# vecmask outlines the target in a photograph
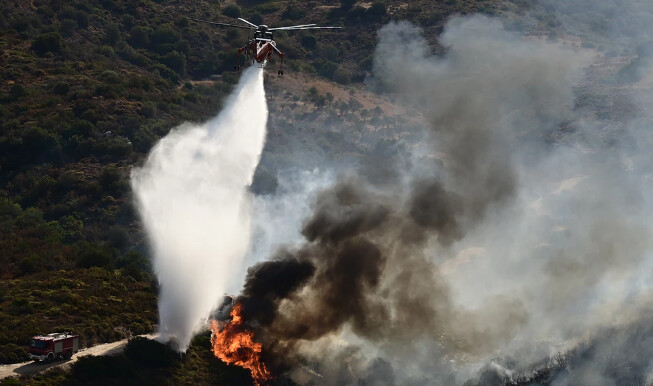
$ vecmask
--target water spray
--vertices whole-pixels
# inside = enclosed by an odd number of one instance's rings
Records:
[[[251,196],[248,191],[264,145],[268,112],[263,83],[263,68],[252,67],[243,73],[239,83],[218,116],[203,124],[184,124],[174,129],[152,149],[144,165],[133,170],[131,182],[140,215],[152,249],[154,269],[160,285],[159,306],[160,325],[159,334],[161,342],[174,341],[179,351],[185,351],[195,333],[205,328],[209,314],[218,304],[229,284],[240,271],[249,246],[251,233]]]

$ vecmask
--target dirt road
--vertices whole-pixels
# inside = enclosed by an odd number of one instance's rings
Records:
[[[102,356],[107,355],[115,355],[122,352],[128,340],[128,339],[123,340],[110,343],[97,345],[92,347],[81,350],[69,360],[56,360],[51,363],[34,362],[32,361],[6,365],[0,365],[0,380],[12,376],[31,375],[54,367],[67,366],[74,362],[80,357],[88,355]],[[157,335],[141,335],[149,339],[154,339]]]

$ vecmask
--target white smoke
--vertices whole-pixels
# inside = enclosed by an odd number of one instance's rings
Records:
[[[284,338],[299,336],[292,348],[299,358],[289,375],[297,384],[462,384],[480,372],[478,385],[501,384],[500,380],[515,377],[525,368],[576,345],[588,335],[650,314],[650,288],[652,217],[650,151],[650,118],[639,122],[625,116],[614,139],[608,136],[610,123],[577,106],[579,89],[588,83],[585,68],[596,59],[590,52],[504,30],[501,21],[480,16],[451,19],[439,40],[447,53],[433,56],[421,31],[408,23],[392,23],[380,30],[374,65],[376,85],[422,113],[429,124],[431,137],[402,155],[412,161],[376,186],[365,186],[365,178],[337,180],[335,187],[316,194],[320,199],[303,225],[317,223],[326,237],[344,229],[353,240],[362,235],[388,257],[378,264],[379,279],[364,282],[357,307],[347,307],[355,291],[333,297],[333,292],[346,286],[316,287],[317,278],[279,304],[278,323],[268,330],[277,348]],[[581,375],[564,384],[600,384],[595,380],[619,379],[588,364]],[[341,317],[346,321],[320,335],[303,334],[303,327],[323,326],[322,321]],[[374,226],[378,207],[389,208],[398,216]],[[641,356],[646,375],[651,367],[649,351],[630,350],[632,357]],[[418,245],[420,228],[410,225],[430,226],[430,242]],[[615,348],[608,363],[634,363]],[[312,235],[305,249],[313,256],[322,242]],[[453,198],[421,181],[440,181]],[[324,243],[324,261],[333,258],[333,244]],[[333,301],[318,303],[323,288],[328,288]],[[439,238],[453,228],[441,224],[458,226],[442,244]],[[343,272],[353,270],[356,264],[343,264]],[[413,192],[417,199],[405,200],[402,195]],[[334,281],[334,275],[324,275],[322,283]],[[618,347],[626,347],[632,340],[624,338]],[[301,225],[293,218],[281,224]],[[274,225],[275,237],[284,225]],[[288,232],[287,242],[300,232]],[[436,154],[438,163],[423,155]],[[392,163],[382,163],[382,168],[393,169]],[[601,342],[597,353],[611,342]],[[273,253],[272,267],[280,261]],[[328,270],[316,259],[318,269]],[[303,250],[292,257],[302,258]]]
[[[263,70],[253,66],[243,74],[237,87],[227,101],[223,110],[217,117],[201,125],[185,124],[173,130],[152,149],[144,166],[132,171],[132,186],[141,216],[153,250],[155,271],[160,284],[159,306],[160,322],[160,340],[165,341],[174,340],[180,351],[185,351],[195,333],[203,327],[209,314],[217,305],[232,280],[240,283],[242,278],[233,278],[239,273],[249,246],[251,235],[251,197],[248,191],[264,145],[268,113],[263,82]]]

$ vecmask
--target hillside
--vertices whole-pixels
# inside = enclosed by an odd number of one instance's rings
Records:
[[[424,118],[396,102],[392,96],[374,92],[366,83],[371,70],[377,30],[390,20],[407,19],[422,27],[434,53],[444,52],[436,40],[450,16],[478,13],[501,16],[508,27],[537,35],[570,40],[572,45],[606,56],[589,71],[589,79],[579,92],[577,106],[608,121],[617,121],[633,112],[629,97],[634,83],[646,88],[651,79],[639,77],[647,46],[612,46],[608,36],[594,33],[602,19],[595,15],[585,18],[569,7],[552,11],[548,1],[513,0],[365,1],[340,0],[280,1],[80,0],[22,0],[0,3],[0,267],[0,364],[27,360],[26,345],[33,334],[67,330],[80,335],[84,346],[113,341],[156,330],[158,284],[152,270],[147,240],[134,206],[129,181],[131,167],[141,164],[154,144],[182,121],[200,122],[214,116],[239,78],[233,71],[235,52],[247,40],[247,33],[194,22],[188,17],[228,22],[239,16],[254,22],[278,26],[308,23],[345,27],[335,31],[278,32],[274,37],[287,58],[285,76],[276,76],[276,61],[267,66],[266,87],[270,113],[266,146],[251,190],[256,194],[270,194],[277,188],[277,172],[293,168],[312,169],[326,164],[338,170],[381,163],[400,147],[415,144]],[[50,375],[17,381],[38,384],[81,384],[112,376],[114,368],[123,368],[135,384],[146,379],[204,384],[248,380],[247,374],[217,362],[210,354],[207,335],[196,338],[188,355],[176,358],[169,348],[137,340],[133,350],[159,350],[165,363],[146,363],[133,351],[112,359],[89,358],[74,366],[71,374],[56,369]],[[580,19],[580,28],[567,28],[569,19]],[[116,376],[108,384],[127,382]]]
[[[409,5],[399,2],[378,3],[268,1],[261,3],[246,2],[116,1],[79,0],[72,2],[24,0],[0,4],[0,49],[2,53],[0,104],[0,263],[4,267],[0,274],[0,363],[25,360],[27,339],[34,334],[66,329],[83,335],[83,344],[108,341],[151,331],[156,322],[156,283],[151,274],[146,241],[132,204],[128,180],[131,166],[140,163],[155,142],[182,121],[201,121],[214,115],[237,78],[232,71],[235,49],[244,43],[245,34],[188,21],[187,16],[224,21],[237,14],[256,22],[284,25],[307,21],[347,27],[337,32],[278,34],[277,39],[289,59],[286,79],[268,79],[271,108],[270,136],[254,186],[256,192],[270,192],[275,188],[276,170],[297,165],[296,160],[311,154],[309,168],[333,161],[345,164],[355,162],[381,138],[397,139],[393,127],[402,122],[389,103],[367,93],[361,84],[370,68],[376,29],[391,18],[412,18],[435,35],[451,13],[500,12],[500,2],[452,1]],[[349,127],[366,127],[347,133],[341,132],[343,123]],[[371,113],[380,106],[387,114]],[[338,111],[335,121],[328,111]]]

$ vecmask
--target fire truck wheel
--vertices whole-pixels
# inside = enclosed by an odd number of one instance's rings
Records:
[[[54,355],[51,353],[49,353],[47,358],[46,361],[48,363],[52,362],[54,358]]]
[[[68,360],[71,359],[72,355],[72,351],[68,351],[63,355],[64,359]]]

